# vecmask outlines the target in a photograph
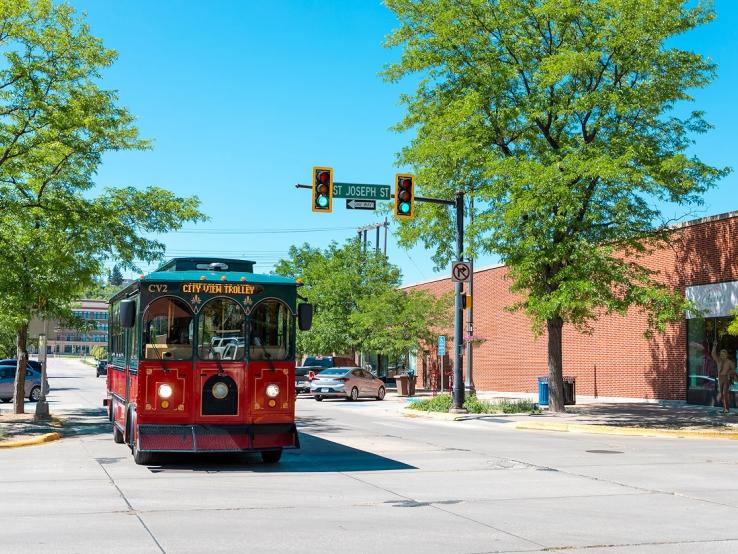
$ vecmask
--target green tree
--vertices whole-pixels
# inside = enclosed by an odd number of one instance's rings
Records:
[[[386,257],[374,251],[363,252],[361,242],[355,239],[340,246],[334,242],[324,250],[305,245],[290,248],[288,259],[279,261],[275,269],[275,273],[303,280],[304,285],[298,293],[316,306],[312,330],[298,334],[298,354],[347,353],[353,355],[360,350],[392,355],[407,352],[423,340],[432,341],[431,334],[434,327],[444,327],[450,323],[450,301],[445,298],[439,300],[427,293],[417,291],[406,293],[397,289],[402,278],[398,267],[388,263]]]
[[[116,263],[112,269],[110,274],[109,283],[111,285],[118,287],[123,284],[123,275],[118,265]]]
[[[415,130],[416,136],[400,155],[399,162],[415,166],[423,194],[451,198],[457,189],[474,196],[477,215],[468,235],[481,250],[498,254],[510,269],[511,287],[522,300],[512,308],[522,309],[532,321],[534,331],[547,334],[551,409],[563,411],[562,334],[565,322],[580,331],[589,332],[593,320],[603,313],[624,313],[633,305],[649,313],[649,330],[662,329],[668,322],[681,317],[684,298],[660,284],[658,277],[638,262],[641,256],[667,238],[657,201],[686,205],[699,203],[702,194],[728,171],[711,167],[687,152],[694,134],[710,129],[700,111],[682,113],[681,106],[692,99],[689,90],[706,86],[715,76],[715,66],[700,55],[676,47],[671,39],[714,18],[708,4],[671,0],[385,0],[401,24],[387,40],[388,47],[403,47],[400,61],[387,67],[384,76],[393,82],[416,72],[422,76],[414,94],[402,97],[408,111],[398,130]],[[415,220],[400,229],[404,244],[420,242],[436,248],[435,263],[446,264],[450,257],[451,220],[443,207],[422,205]]]
[[[26,366],[28,325],[32,315],[72,319],[69,305],[103,270],[106,260],[115,258],[124,267],[133,268],[135,260],[152,260],[162,256],[165,247],[150,235],[178,228],[185,222],[202,219],[197,198],[182,198],[155,186],[141,191],[132,187],[105,190],[94,197],[94,175],[105,151],[147,148],[147,143],[139,138],[130,113],[118,104],[115,92],[100,88],[101,71],[112,64],[116,53],[104,47],[69,6],[45,0],[0,0],[0,106],[0,216],[3,222],[0,233],[0,311],[4,328],[14,329],[19,369]],[[16,372],[15,412],[23,413],[24,371]]]
[[[93,357],[98,360],[102,360],[107,359],[107,348],[101,345],[97,345],[92,348],[90,353]]]
[[[730,323],[727,329],[728,333],[735,336],[738,336],[738,307],[731,312],[735,317]]]

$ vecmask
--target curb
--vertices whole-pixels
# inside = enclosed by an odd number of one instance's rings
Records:
[[[400,411],[402,415],[406,417],[434,419],[448,421],[460,421],[465,419],[469,419],[469,414],[454,414],[442,412],[432,412],[421,410],[417,410],[409,408],[402,408]]]
[[[516,425],[514,429],[521,430],[567,432],[576,432],[600,434],[680,438],[738,440],[738,431],[723,431],[672,429],[653,429],[637,427],[623,427],[589,424],[579,424],[536,422],[521,422]]]
[[[436,412],[414,409],[406,406],[399,411],[403,416],[412,418],[416,417],[449,421],[465,421],[492,418],[510,418],[523,415],[531,415],[529,414],[483,413],[477,413],[455,414],[443,412]],[[505,422],[504,425],[508,425],[512,422]]]
[[[5,449],[29,446],[37,445],[58,440],[61,438],[61,434],[57,432],[51,432],[53,433],[48,433],[32,438],[13,441],[6,441],[0,442],[0,449]]]

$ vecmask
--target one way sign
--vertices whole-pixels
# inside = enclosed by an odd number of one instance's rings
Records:
[[[346,199],[346,208],[349,209],[372,210],[376,209],[376,200],[366,200]]]

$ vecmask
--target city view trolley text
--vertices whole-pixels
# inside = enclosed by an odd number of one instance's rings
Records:
[[[295,394],[294,385],[296,331],[309,329],[312,317],[312,305],[298,302],[297,282],[289,278],[253,273],[253,262],[244,260],[193,258],[176,258],[123,289],[110,300],[109,363],[106,401],[115,441],[131,446],[136,463],[149,464],[157,452],[259,452],[266,463],[279,462],[283,449],[300,447],[294,419]]]

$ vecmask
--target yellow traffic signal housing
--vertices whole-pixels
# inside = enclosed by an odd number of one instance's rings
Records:
[[[332,213],[333,184],[333,168],[315,166],[312,171],[312,211],[317,212]]]
[[[415,189],[414,184],[415,180],[415,176],[411,174],[396,174],[395,181],[395,197],[394,214],[397,219],[412,219],[415,214],[414,209]]]

